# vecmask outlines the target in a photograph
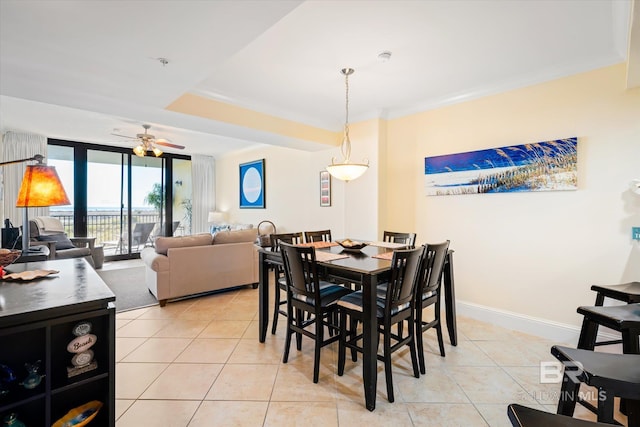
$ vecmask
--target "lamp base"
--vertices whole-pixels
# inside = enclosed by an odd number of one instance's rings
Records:
[[[23,252],[29,250],[30,236],[30,228],[28,216],[28,209],[29,208],[25,207],[23,213],[23,224],[22,235],[23,233],[22,240],[22,248]]]

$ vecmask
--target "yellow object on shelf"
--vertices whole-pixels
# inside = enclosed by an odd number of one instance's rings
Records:
[[[81,427],[87,425],[90,421],[94,419],[100,409],[103,405],[103,403],[99,401],[95,400],[72,409],[63,417],[55,422],[51,427]]]

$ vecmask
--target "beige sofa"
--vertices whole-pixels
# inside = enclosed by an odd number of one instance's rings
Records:
[[[145,265],[145,279],[149,290],[163,307],[167,300],[206,292],[246,285],[258,286],[258,248],[255,244],[257,237],[257,229],[230,231],[216,233],[214,238],[210,233],[178,237],[158,237],[155,242],[155,247],[148,247],[142,250],[141,257]]]

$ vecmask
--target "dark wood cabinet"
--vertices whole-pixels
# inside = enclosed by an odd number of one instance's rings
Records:
[[[100,401],[104,404],[90,426],[115,426],[115,316],[114,295],[88,263],[83,259],[68,259],[10,265],[8,270],[15,273],[30,270],[59,270],[57,274],[29,282],[5,281],[0,282],[0,363],[15,373],[16,380],[8,383],[5,373],[0,372],[0,384],[7,392],[0,396],[0,421],[12,412],[28,426],[50,426],[72,409],[94,400]],[[90,334],[93,341],[92,347],[82,352],[84,357],[91,355],[90,364],[76,363],[75,371],[72,361],[76,353],[68,351],[67,347],[71,341],[79,337],[78,344],[85,346]],[[29,380],[27,366],[39,363],[38,374],[42,376],[40,383],[31,389],[19,384]]]

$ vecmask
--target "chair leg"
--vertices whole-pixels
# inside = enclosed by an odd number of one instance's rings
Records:
[[[415,333],[411,330],[408,327],[410,333],[413,335],[408,345],[409,345],[410,349],[412,364],[414,375],[415,378],[419,378],[420,374],[419,373],[418,363],[416,351]]]
[[[441,357],[445,357],[445,352],[443,338],[442,327],[439,321],[438,320],[438,324],[435,327],[436,329],[439,346],[440,353]]]
[[[340,312],[340,329],[339,333],[340,335],[338,353],[338,375],[342,376],[344,372],[345,361],[346,351],[345,343],[347,331],[346,328],[346,312]]]
[[[563,381],[561,389],[560,398],[558,402],[557,413],[558,414],[564,415],[572,417],[574,412],[576,403],[578,398],[578,394],[580,383],[576,383],[565,374],[563,377]]]
[[[391,344],[390,346],[391,336],[390,331],[386,331],[384,335],[383,354],[385,369],[385,375],[387,390],[387,396],[390,403],[394,402],[393,382],[392,375],[391,352]]]
[[[597,421],[603,423],[614,424],[614,419],[613,415],[614,409],[614,396],[609,394],[605,389],[598,389],[597,412]],[[633,424],[629,424],[630,426]]]
[[[577,348],[580,349],[593,350],[595,346],[596,338],[598,330],[598,323],[590,321],[585,315],[582,325]]]
[[[357,335],[357,327],[358,323],[356,318],[355,320],[351,315],[350,318],[350,339],[352,343],[355,343],[355,338]],[[357,362],[357,351],[355,348],[351,348],[351,352],[352,360],[353,362]]]
[[[626,407],[628,423],[629,426],[636,426],[640,425],[640,400],[626,400]]]
[[[297,327],[301,328],[304,321],[303,314],[302,310],[298,309],[297,308],[294,321],[297,322]],[[301,351],[302,338],[302,334],[298,332],[296,334],[296,347],[298,351]]]
[[[415,329],[417,352],[417,357],[418,355],[420,373],[424,375],[426,372],[424,349],[423,338],[422,323],[421,319],[415,322],[416,326]]]
[[[320,356],[322,345],[324,332],[322,323],[323,315],[316,315],[316,325],[315,338],[314,361],[314,371],[313,382],[318,384],[319,376],[320,360]]]
[[[290,322],[294,319],[287,319],[287,324],[285,342],[285,346],[283,358],[283,363],[287,363],[290,348],[291,340],[291,336],[293,333],[292,329],[291,331]]]
[[[274,308],[272,324],[272,329],[271,333],[276,334],[280,305],[281,300],[280,297],[280,287],[276,284],[275,289],[276,287],[275,293],[274,300]]]

